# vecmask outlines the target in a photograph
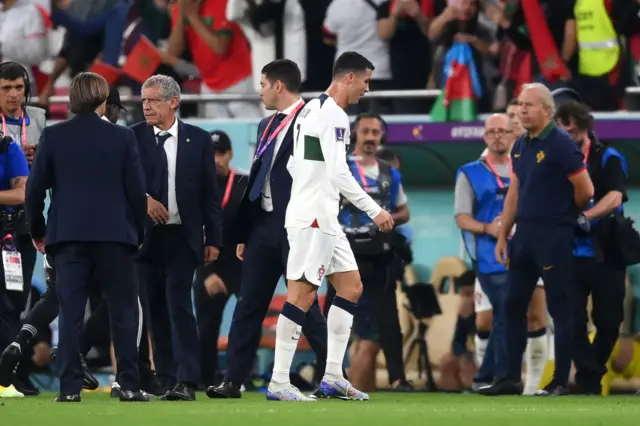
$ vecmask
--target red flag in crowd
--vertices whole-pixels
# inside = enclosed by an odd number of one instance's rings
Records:
[[[127,60],[122,70],[127,75],[140,83],[144,83],[155,71],[161,63],[161,58],[155,46],[146,37],[141,36],[139,40],[127,58]]]
[[[544,14],[540,5],[539,0],[522,0],[521,2],[527,26],[529,37],[542,74],[548,82],[553,82],[570,77],[570,73],[566,67],[548,27]]]
[[[120,77],[122,73],[121,70],[110,65],[106,64],[99,60],[96,60],[89,69],[89,71],[100,75],[106,79],[109,84],[114,84],[116,80]]]

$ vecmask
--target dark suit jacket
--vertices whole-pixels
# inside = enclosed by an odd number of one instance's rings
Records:
[[[293,131],[297,115],[303,109],[300,109],[294,118],[289,127],[281,145],[278,151],[270,173],[270,181],[273,209],[273,213],[277,219],[277,225],[284,233],[284,223],[287,206],[290,198],[292,182],[291,176],[286,167],[290,157],[293,153]],[[239,213],[238,242],[246,244],[250,234],[256,217],[261,211],[261,201],[259,197],[253,204],[249,199],[249,194],[254,181],[261,166],[262,158],[254,161],[251,167],[247,190],[241,204]],[[257,136],[259,142],[262,135],[272,116],[269,116],[262,119],[258,125]]]
[[[195,126],[178,121],[178,142],[175,183],[177,204],[186,239],[199,261],[203,260],[204,245],[221,248],[223,244],[222,229],[222,219],[219,190],[216,180],[216,168],[210,136],[207,132]],[[160,200],[161,170],[160,159],[153,127],[144,121],[131,127],[137,138],[146,180],[146,192],[156,200]],[[152,221],[148,217],[147,225],[148,235],[152,233]],[[203,226],[204,228],[204,244],[203,241]]]
[[[73,119],[47,127],[41,135],[26,190],[25,210],[32,237],[37,240],[46,236],[47,247],[66,242],[114,242],[138,246],[144,238],[144,223],[146,215],[146,200],[143,171],[134,135],[131,130],[103,120],[94,112],[78,114]],[[46,192],[52,190],[47,225],[43,214]]]

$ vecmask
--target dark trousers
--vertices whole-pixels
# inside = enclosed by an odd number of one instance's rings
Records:
[[[606,365],[615,344],[619,336],[619,330],[624,314],[625,282],[625,270],[606,263],[597,263],[591,258],[576,258],[574,260],[574,275],[571,285],[571,297],[574,320],[574,335],[573,358],[576,369],[576,384],[585,390],[599,392],[602,377],[607,371]],[[592,296],[592,308],[591,317],[597,330],[593,343],[589,341],[587,331],[587,303],[589,294]]]
[[[197,323],[193,311],[192,293],[191,293],[194,274],[198,263],[196,256],[187,242],[181,225],[154,226],[145,257],[137,263],[141,286],[145,286],[148,298],[149,325],[152,332],[154,360],[157,375],[164,386],[172,386],[179,382],[194,386],[200,381],[200,367]]]
[[[232,277],[233,282],[225,282],[228,292],[227,294],[220,293],[210,297],[204,286],[204,282],[208,275],[207,270],[203,267],[199,267],[196,272],[196,278],[194,284],[194,295],[199,336],[200,340],[201,378],[201,384],[205,386],[213,385],[217,382],[216,378],[218,363],[218,341],[223,314],[226,305],[234,289],[238,289],[239,285],[240,277]]]
[[[356,257],[363,286],[363,292],[358,303],[358,308],[354,317],[353,330],[357,337],[364,340],[378,341],[384,354],[390,383],[406,379],[404,366],[402,334],[397,307],[395,274],[392,269],[397,267],[389,258],[370,258]],[[329,285],[324,306],[324,313],[326,317],[336,293],[333,287]]]
[[[500,365],[502,365],[507,343],[504,336],[505,328],[504,296],[507,285],[507,273],[482,274],[478,272],[477,277],[483,291],[487,296],[491,304],[493,313],[492,327],[483,362],[473,380],[478,383],[489,383],[493,380]]]
[[[79,394],[82,388],[83,376],[80,359],[78,355],[80,351],[79,336],[83,321],[90,284],[95,272],[105,278],[104,287],[108,302],[111,322],[111,331],[117,363],[121,389],[135,391],[141,388],[137,363],[138,355],[136,340],[138,332],[137,321],[137,296],[132,247],[114,243],[67,243],[55,247],[54,257],[57,280],[56,289],[60,306],[59,321],[59,340],[58,359],[60,378],[60,393],[64,395]]]
[[[20,317],[25,308],[31,289],[31,284],[37,256],[37,252],[32,243],[31,239],[28,235],[20,236],[15,239],[16,247],[21,256],[23,279],[23,292],[10,291],[6,291],[4,280],[4,268],[0,259],[0,350],[9,345],[13,340],[21,325]]]
[[[289,248],[285,230],[277,222],[273,214],[264,212],[254,224],[248,243],[245,248],[239,301],[235,308],[229,336],[228,355],[228,367],[226,379],[239,386],[251,371],[262,332],[262,324],[267,312],[279,280],[285,271]],[[326,364],[327,348],[327,323],[316,300],[308,311],[302,331],[316,355],[319,369],[324,372]]]
[[[526,315],[533,291],[540,276],[543,277],[548,310],[554,322],[555,330],[555,370],[552,383],[567,386],[573,352],[573,318],[569,294],[573,268],[572,244],[574,236],[574,228],[570,226],[555,226],[543,223],[518,223],[516,232],[512,242],[508,275],[508,281],[505,293],[505,339],[507,343],[503,373],[508,379],[521,381],[522,358],[527,342],[527,322]]]

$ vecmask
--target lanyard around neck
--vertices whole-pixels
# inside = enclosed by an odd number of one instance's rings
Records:
[[[21,140],[20,142],[23,148],[27,145],[27,135],[25,115],[23,110],[20,115],[21,125]],[[4,113],[0,113],[0,116],[2,120],[2,133],[6,136],[10,136],[7,131],[7,127],[6,118]]]
[[[489,155],[488,154],[485,158],[485,162],[487,166],[494,175],[496,178],[497,183],[499,188],[504,188],[504,182],[503,182],[501,177],[489,157]],[[511,158],[508,158],[509,174],[510,177],[513,172]]]

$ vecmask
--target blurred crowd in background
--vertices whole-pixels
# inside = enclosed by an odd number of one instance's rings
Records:
[[[262,116],[258,102],[251,98],[258,89],[260,68],[279,56],[294,60],[302,70],[305,91],[323,91],[330,81],[333,58],[350,49],[371,58],[376,68],[371,90],[401,90],[442,89],[446,83],[446,56],[453,44],[466,43],[470,48],[479,86],[475,98],[478,113],[503,110],[521,82],[537,80],[555,87],[567,86],[580,91],[594,111],[606,111],[633,108],[632,97],[625,99],[625,87],[638,85],[640,53],[640,2],[636,0],[602,0],[602,9],[594,9],[599,16],[585,17],[585,0],[540,0],[538,11],[527,10],[516,0],[127,0],[4,0],[0,18],[1,59],[15,61],[28,67],[34,78],[31,93],[39,104],[49,107],[50,118],[66,118],[66,104],[50,102],[53,95],[66,95],[69,81],[78,72],[93,69],[118,86],[123,94],[139,94],[140,80],[154,73],[166,73],[178,78],[186,94],[218,93],[244,95],[241,99],[222,102],[183,103],[181,110],[182,117],[197,116],[213,118]],[[381,113],[408,114],[429,113],[435,98],[395,98],[373,99],[359,106],[360,111],[374,109]],[[549,57],[556,51],[568,71],[554,76]],[[598,29],[599,41],[586,34],[591,21],[609,32]],[[541,42],[533,43],[528,34],[551,34]],[[545,21],[533,19],[541,13]]]

